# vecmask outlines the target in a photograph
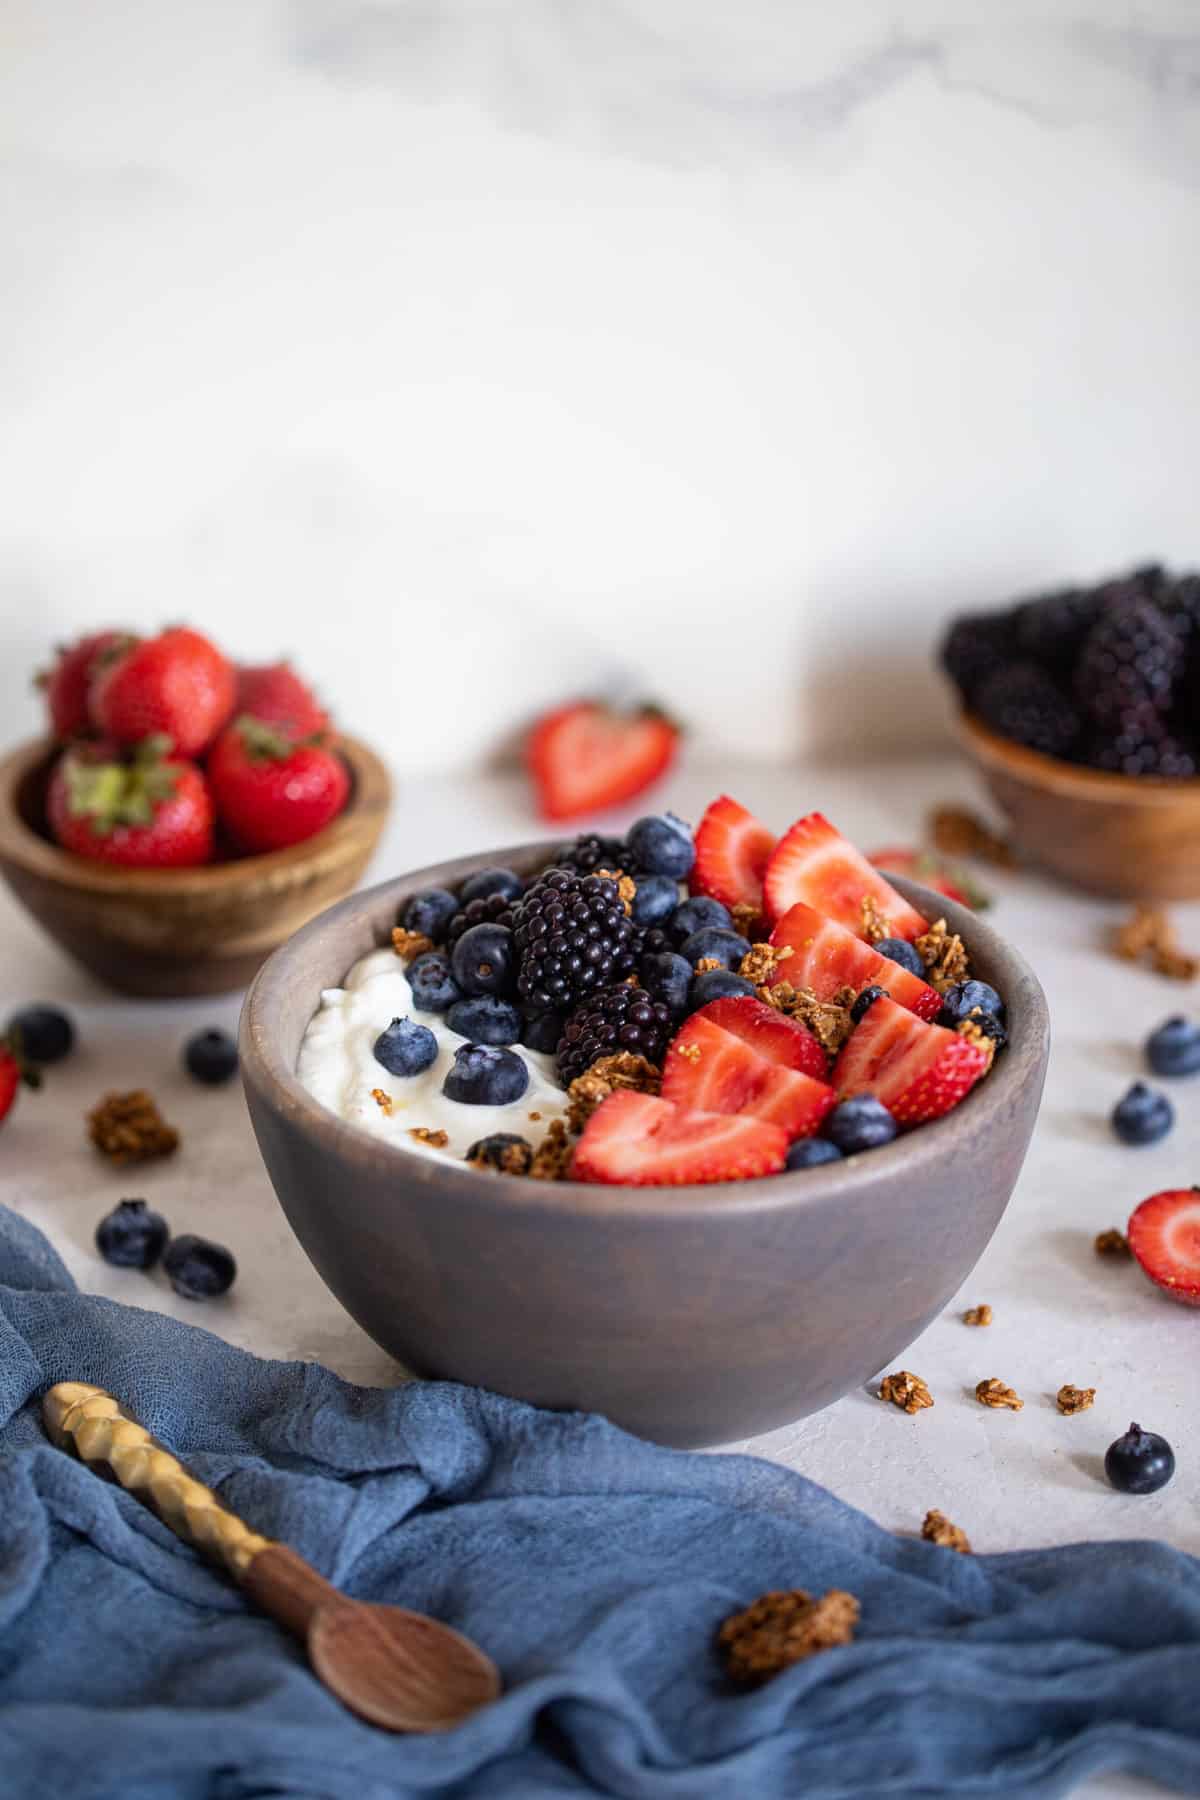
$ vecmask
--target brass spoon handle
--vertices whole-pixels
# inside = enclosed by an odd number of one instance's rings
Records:
[[[236,1581],[243,1582],[255,1557],[273,1545],[222,1505],[214,1493],[197,1480],[103,1389],[84,1383],[64,1382],[50,1388],[43,1400],[43,1418],[51,1440],[103,1474],[107,1474],[146,1505],[187,1544],[219,1561]]]

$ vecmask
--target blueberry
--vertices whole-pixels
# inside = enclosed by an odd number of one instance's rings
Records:
[[[68,1056],[75,1043],[75,1028],[69,1016],[59,1008],[43,1004],[25,1007],[13,1015],[8,1022],[7,1030],[18,1042],[18,1049],[28,1061],[38,1064],[54,1064]]]
[[[1194,1073],[1200,1070],[1200,1028],[1183,1016],[1176,1015],[1169,1018],[1148,1037],[1145,1047],[1147,1059],[1152,1070],[1160,1076],[1177,1076]]]
[[[561,1037],[564,1022],[561,1015],[552,1012],[533,1015],[527,1018],[519,1041],[529,1049],[544,1054],[554,1055]]]
[[[913,945],[903,940],[891,938],[881,940],[874,945],[874,949],[880,954],[899,964],[903,968],[923,979],[925,975],[925,966],[920,955]]]
[[[787,1153],[785,1166],[789,1171],[842,1160],[842,1153],[835,1143],[821,1138],[804,1138],[792,1144]]]
[[[850,1155],[880,1147],[891,1141],[897,1134],[897,1124],[891,1113],[875,1095],[863,1094],[840,1102],[826,1118],[824,1132],[843,1154]]]
[[[736,971],[750,949],[750,944],[736,933],[726,929],[713,927],[702,927],[688,936],[680,947],[680,953],[694,968],[702,959],[715,958],[726,969]]]
[[[236,1260],[226,1247],[191,1234],[184,1234],[171,1239],[163,1255],[162,1265],[176,1293],[189,1300],[203,1300],[219,1296],[228,1290],[236,1276]]]
[[[472,900],[486,898],[499,893],[510,900],[520,897],[524,890],[524,884],[512,870],[501,867],[489,867],[477,872],[464,883],[459,895],[459,906],[464,909]]]
[[[850,1020],[855,1024],[859,1023],[876,1000],[882,997],[889,997],[885,988],[877,985],[865,986],[850,1007]]]
[[[400,1077],[415,1076],[432,1065],[438,1055],[438,1041],[431,1029],[408,1018],[396,1017],[374,1041],[373,1056],[389,1074]]]
[[[228,1033],[217,1028],[209,1028],[193,1035],[185,1045],[183,1059],[186,1068],[193,1078],[207,1085],[220,1085],[232,1079],[238,1071],[238,1052],[236,1042]]]
[[[465,930],[455,943],[451,957],[452,973],[460,988],[469,995],[500,995],[512,992],[516,985],[518,959],[513,933],[510,927],[493,923],[481,923]]]
[[[464,995],[452,976],[449,959],[442,952],[427,952],[413,960],[407,967],[406,974],[411,987],[414,1007],[419,1011],[443,1013]]]
[[[1139,1082],[1132,1085],[1112,1111],[1111,1122],[1114,1133],[1122,1142],[1131,1145],[1146,1145],[1157,1141],[1166,1135],[1174,1124],[1174,1107],[1166,1096],[1147,1087],[1144,1083]]]
[[[713,927],[727,930],[732,929],[732,915],[726,907],[714,899],[704,895],[693,897],[683,902],[671,916],[668,929],[674,942],[680,944],[697,930],[706,927]]]
[[[632,916],[636,924],[651,927],[661,926],[676,909],[678,902],[678,885],[674,877],[658,874],[645,874],[636,879],[636,890],[632,906]]]
[[[436,945],[443,940],[449,921],[459,909],[458,899],[448,889],[435,887],[410,896],[403,909],[400,921],[407,930],[425,935]]]
[[[117,1267],[149,1269],[158,1261],[168,1240],[169,1229],[165,1220],[158,1214],[148,1209],[146,1202],[140,1199],[124,1199],[98,1223],[95,1233],[96,1245],[105,1261]]]
[[[980,980],[970,979],[951,986],[943,995],[942,1024],[954,1024],[960,1022],[975,1011],[1004,1020],[1005,1008],[1001,997],[991,985]]]
[[[1106,1452],[1104,1464],[1106,1474],[1111,1484],[1122,1493],[1143,1494],[1155,1492],[1169,1482],[1175,1470],[1175,1457],[1170,1445],[1161,1435],[1145,1431],[1134,1421],[1127,1432],[1113,1442]]]
[[[442,1091],[448,1099],[469,1104],[502,1106],[514,1103],[526,1092],[530,1080],[526,1063],[513,1050],[468,1042],[456,1050],[454,1063],[444,1079]]]
[[[733,997],[754,996],[756,991],[753,983],[744,977],[721,969],[702,972],[693,976],[689,986],[687,1008],[690,1013],[717,999]]]
[[[640,966],[641,983],[653,998],[663,1001],[675,1017],[682,1018],[688,1009],[689,989],[693,975],[692,967],[684,956],[667,951],[661,951],[644,956]]]
[[[449,1029],[476,1043],[508,1046],[520,1042],[523,1026],[522,1015],[516,1006],[504,998],[488,995],[480,995],[460,1000],[446,1012],[446,1024]]]
[[[629,831],[627,840],[634,860],[638,868],[649,873],[670,877],[677,881],[687,876],[693,867],[695,854],[690,828],[672,813],[661,816],[649,816],[638,820]]]

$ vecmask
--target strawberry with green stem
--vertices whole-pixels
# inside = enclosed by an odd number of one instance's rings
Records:
[[[302,741],[248,716],[240,717],[220,734],[209,756],[207,767],[218,818],[232,839],[246,852],[268,852],[304,841],[329,824],[345,806],[351,784],[345,764],[331,749],[311,741]]]
[[[47,815],[55,839],[63,848],[83,857],[124,867],[157,868],[193,866],[211,861],[213,850],[213,805],[204,776],[194,764],[168,754],[165,739],[151,737],[143,741],[129,760],[122,760],[112,744],[78,745],[63,754],[52,773],[47,798]]]

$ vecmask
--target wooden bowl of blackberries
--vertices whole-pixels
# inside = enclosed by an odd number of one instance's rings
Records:
[[[1009,821],[1017,848],[1054,874],[1087,891],[1106,896],[1159,901],[1200,898],[1200,574],[1174,576],[1156,565],[1096,586],[1058,591],[952,621],[941,647],[941,662],[962,700],[959,737]]]

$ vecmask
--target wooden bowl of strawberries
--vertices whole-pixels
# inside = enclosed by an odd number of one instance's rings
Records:
[[[114,630],[87,637],[61,651],[43,683],[49,718],[49,735],[20,746],[0,761],[0,874],[45,931],[101,981],[124,993],[155,997],[194,996],[238,990],[277,945],[356,884],[378,842],[391,798],[385,766],[365,745],[339,734],[305,682],[286,663],[238,668],[206,637],[184,626],[148,638]]]

